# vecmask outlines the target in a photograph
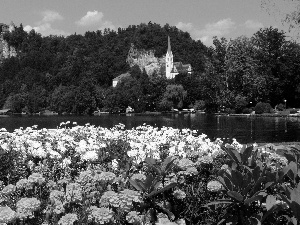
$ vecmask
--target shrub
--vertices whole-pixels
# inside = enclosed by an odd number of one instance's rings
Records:
[[[245,97],[241,95],[237,95],[235,98],[235,109],[236,113],[241,113],[244,108],[245,108],[248,103],[246,100],[246,97]]]
[[[244,114],[249,114],[254,110],[251,108],[244,108],[242,112]]]
[[[204,110],[205,108],[205,101],[201,100],[196,100],[194,104],[194,109],[197,110]]]
[[[257,103],[254,109],[255,113],[256,114],[271,113],[272,108],[270,104],[268,103],[260,102],[258,103]]]
[[[276,108],[278,111],[283,111],[285,109],[285,105],[281,103],[277,105]]]

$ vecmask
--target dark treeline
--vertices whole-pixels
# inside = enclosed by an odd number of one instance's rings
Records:
[[[190,108],[205,109],[209,111],[217,111],[223,108],[240,112],[260,102],[267,102],[274,106],[281,103],[286,99],[289,107],[299,107],[300,89],[300,49],[298,44],[287,40],[284,33],[272,27],[259,30],[251,38],[241,37],[231,40],[214,38],[214,47],[207,47],[200,41],[193,40],[188,33],[179,30],[173,26],[149,23],[129,27],[124,29],[87,32],[83,35],[74,34],[66,37],[58,36],[51,36],[43,37],[33,30],[28,33],[24,31],[22,25],[16,27],[14,32],[4,34],[4,39],[16,49],[17,56],[3,59],[0,68],[0,107],[9,108],[16,112],[26,112],[33,113],[47,109],[62,112],[81,114],[90,114],[98,109],[113,111],[117,109],[123,110],[130,105],[137,112],[160,110],[169,110],[173,108]],[[175,61],[192,64],[193,74],[178,74],[175,79],[167,80],[163,75],[155,73],[150,77],[137,66],[130,67],[125,61],[132,42],[138,49],[155,50],[155,57],[162,57],[166,54],[168,34],[170,37]],[[131,77],[127,77],[114,88],[112,86],[112,79],[130,70]]]

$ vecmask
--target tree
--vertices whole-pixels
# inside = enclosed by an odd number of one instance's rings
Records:
[[[270,0],[261,0],[261,5],[269,14],[273,14],[275,17],[279,17],[282,23],[287,25],[289,29],[289,30],[294,36],[296,33],[296,37],[298,40],[300,32],[299,26],[300,24],[300,1],[298,0],[282,0],[278,1]]]
[[[187,95],[187,91],[185,91],[182,85],[168,85],[166,88],[166,90],[163,95],[162,99],[160,102],[160,108],[166,110],[170,110],[172,107],[182,109],[183,105],[183,102]]]

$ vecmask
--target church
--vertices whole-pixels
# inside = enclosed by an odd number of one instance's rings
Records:
[[[192,70],[191,65],[189,64],[182,64],[182,62],[173,62],[173,55],[171,49],[170,37],[168,35],[168,47],[165,59],[165,66],[164,66],[166,78],[169,79],[173,79],[177,74],[182,73],[187,73],[191,74]]]

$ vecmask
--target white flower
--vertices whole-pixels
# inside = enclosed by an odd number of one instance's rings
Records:
[[[89,161],[94,161],[98,159],[98,155],[96,151],[88,151],[84,154],[83,154],[81,158],[84,160]]]
[[[118,163],[117,159],[113,159],[111,163],[112,163],[112,169],[114,170],[118,169]]]
[[[16,212],[11,209],[10,207],[6,206],[0,206],[0,224],[3,223],[3,224],[12,223],[16,218]]]

